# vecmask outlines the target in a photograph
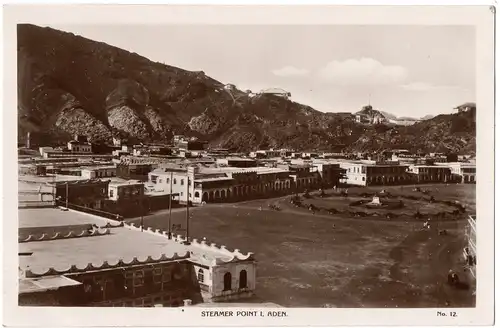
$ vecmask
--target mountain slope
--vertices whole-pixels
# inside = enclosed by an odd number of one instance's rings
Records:
[[[232,148],[243,151],[263,147],[286,147],[300,149],[338,151],[345,148],[374,150],[379,146],[377,140],[383,140],[382,144],[392,146],[394,142],[386,137],[387,132],[376,126],[365,126],[354,122],[353,117],[334,113],[322,113],[312,108],[274,95],[264,94],[252,97],[247,93],[236,89],[226,90],[224,84],[209,77],[202,72],[193,72],[151,61],[139,55],[102,43],[57,30],[30,25],[18,25],[18,115],[19,141],[23,141],[27,131],[40,133],[43,137],[39,142],[56,144],[66,141],[75,133],[86,135],[95,143],[107,143],[115,135],[125,136],[136,141],[169,141],[173,134],[185,134],[209,141],[211,146]],[[412,147],[426,147],[433,144],[424,138],[416,140],[421,144],[411,144]],[[413,131],[398,127],[403,135]],[[363,142],[367,138],[372,138],[374,142]],[[444,134],[439,140],[446,140]]]

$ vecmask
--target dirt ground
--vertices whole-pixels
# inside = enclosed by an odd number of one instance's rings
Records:
[[[286,204],[286,198],[261,200],[233,204],[215,204],[191,209],[190,234],[193,238],[203,238],[226,246],[230,249],[237,248],[244,252],[254,252],[258,261],[257,274],[257,296],[264,301],[276,303],[288,307],[410,307],[468,307],[476,305],[472,290],[453,289],[445,283],[449,269],[455,269],[462,275],[461,251],[465,244],[463,233],[465,224],[463,220],[434,223],[429,230],[423,230],[422,222],[382,221],[341,217],[333,215],[313,214],[284,206],[281,211],[270,211],[267,205],[274,203]],[[437,185],[431,194],[440,199],[457,200],[467,205],[469,211],[475,211],[475,185]],[[145,225],[166,230],[168,226],[168,212],[164,211],[144,218]],[[186,215],[184,211],[174,211],[171,222],[185,227]],[[414,194],[411,187],[391,187],[405,193]],[[382,188],[359,188],[360,192],[368,192]],[[438,235],[440,229],[447,229],[448,235]],[[185,234],[185,230],[179,230],[179,234]]]

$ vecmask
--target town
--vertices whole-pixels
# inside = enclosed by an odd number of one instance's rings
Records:
[[[462,202],[475,192],[476,167],[474,154],[432,153],[413,153],[405,149],[394,149],[377,153],[336,153],[287,149],[260,149],[247,153],[235,153],[228,149],[217,149],[194,137],[176,135],[166,144],[130,143],[115,136],[106,147],[97,148],[86,136],[77,135],[65,145],[51,146],[42,145],[28,132],[25,144],[19,146],[19,217],[20,305],[98,306],[203,306],[225,302],[280,306],[350,306],[358,304],[353,297],[345,298],[346,304],[341,304],[342,295],[353,286],[345,285],[345,291],[334,296],[311,299],[302,286],[313,286],[314,292],[336,289],[331,286],[344,284],[343,270],[329,268],[330,277],[321,269],[320,258],[345,262],[347,257],[360,255],[358,263],[352,265],[352,274],[365,275],[362,262],[385,261],[375,254],[383,244],[406,243],[398,237],[404,229],[433,231],[442,238],[456,234],[465,241],[450,251],[464,261],[457,264],[456,258],[441,258],[441,270],[456,280],[457,267],[467,266],[468,270],[460,273],[460,280],[475,278],[475,203]],[[286,274],[278,264],[285,259],[303,266],[296,281],[276,282],[261,277],[285,278]],[[397,286],[390,286],[384,300],[371,300],[372,304],[389,307],[408,301]],[[445,303],[455,305],[468,304],[468,296],[447,290]],[[406,247],[395,261],[413,261]],[[307,243],[314,241],[319,248],[307,248]],[[259,242],[252,240],[252,233],[264,239]],[[366,257],[366,248],[375,252]],[[402,262],[394,270],[401,272]]]

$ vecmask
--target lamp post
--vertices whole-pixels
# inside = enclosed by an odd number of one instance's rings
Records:
[[[68,198],[69,192],[69,184],[70,183],[66,182],[66,208],[68,209],[69,202]]]
[[[173,172],[171,172],[170,179],[170,187],[169,206],[169,210],[168,229],[168,239],[171,239],[172,237],[171,225],[172,209],[172,196]]]
[[[188,172],[187,179],[187,191],[186,198],[187,196],[186,211],[186,241],[183,243],[186,245],[190,245],[189,236],[189,196],[189,185],[190,181],[189,178],[189,174]]]

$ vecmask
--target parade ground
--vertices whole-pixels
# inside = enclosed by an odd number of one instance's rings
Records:
[[[462,219],[466,214],[475,212],[475,185],[461,185],[420,186],[426,190],[426,197],[433,196],[438,200],[459,201],[467,212],[447,219],[431,221],[429,229],[423,229],[424,219],[413,218],[411,213],[418,211],[425,216],[436,212],[453,210],[440,203],[429,204],[425,199],[404,199],[405,208],[391,213],[406,215],[400,219],[387,220],[383,217],[352,217],[320,211],[313,213],[306,208],[298,208],[290,204],[290,196],[278,198],[227,204],[210,204],[190,209],[189,235],[193,238],[202,239],[246,252],[254,252],[258,261],[257,282],[257,297],[264,302],[272,302],[287,307],[401,307],[469,307],[475,305],[475,297],[472,289],[459,289],[450,287],[447,283],[447,274],[451,268],[465,276],[461,253],[465,245],[464,232],[466,221]],[[328,190],[326,197],[321,198],[313,192],[310,198],[302,201],[320,208],[332,207],[346,211],[352,199],[346,197],[328,196],[333,190]],[[414,186],[392,187],[348,188],[348,194],[377,192],[383,189],[391,193],[408,197],[420,197]],[[168,230],[169,210],[144,217],[144,225],[158,229]],[[177,233],[185,235],[186,210],[177,208],[172,214],[172,223]],[[139,224],[140,219],[127,220]],[[272,203],[278,210],[269,208]]]

